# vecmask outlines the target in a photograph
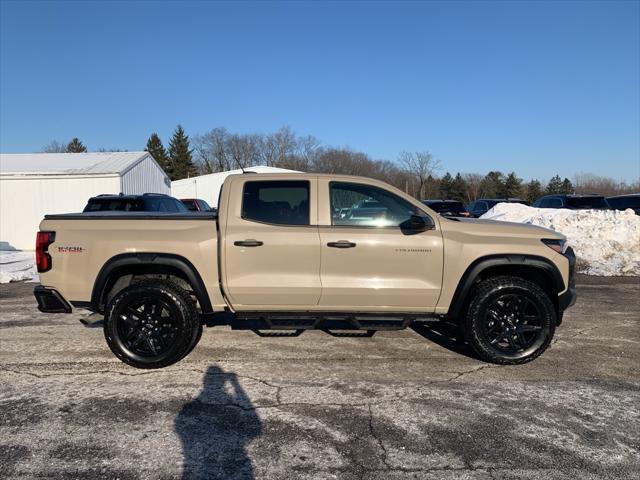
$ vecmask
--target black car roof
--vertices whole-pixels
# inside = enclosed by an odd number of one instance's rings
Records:
[[[174,198],[168,195],[159,193],[145,193],[143,194],[100,194],[96,196],[90,198],[89,200],[98,199],[120,199],[133,200],[148,197],[161,197]]]

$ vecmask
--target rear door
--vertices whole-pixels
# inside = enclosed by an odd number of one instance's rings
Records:
[[[318,183],[319,190],[322,294],[319,305],[325,310],[398,311],[433,311],[440,295],[443,264],[443,243],[438,220],[429,218],[436,228],[418,233],[405,231],[400,227],[414,214],[427,214],[412,203],[380,186],[365,183],[334,181],[320,177]]]
[[[320,244],[317,223],[317,181],[315,177],[286,180],[276,179],[259,179],[260,175],[243,175],[229,182],[228,203],[230,207],[222,221],[225,221],[222,243],[223,276],[225,292],[235,309],[242,310],[270,309],[274,310],[299,309],[306,306],[316,306],[321,295],[320,272]]]

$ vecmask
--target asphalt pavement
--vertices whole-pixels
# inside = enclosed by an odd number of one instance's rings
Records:
[[[379,332],[371,338],[336,338],[321,332],[307,332],[295,338],[262,338],[250,332],[219,327],[206,329],[198,347],[180,363],[162,370],[142,371],[121,364],[106,347],[101,327],[86,328],[79,320],[100,320],[80,310],[69,315],[49,315],[38,312],[31,293],[34,283],[0,284],[0,478],[218,479],[389,479],[412,478],[544,479],[640,478],[640,278],[578,277],[578,303],[568,311],[550,349],[531,364],[509,367],[487,364],[475,358],[454,329],[434,323],[399,332]]]

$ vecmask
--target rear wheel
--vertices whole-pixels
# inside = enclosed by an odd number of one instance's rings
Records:
[[[119,292],[108,305],[105,316],[104,333],[108,344],[113,353],[122,361],[137,368],[149,369],[165,367],[179,361],[194,348],[201,336],[202,326],[194,303],[188,293],[172,282],[163,280],[148,280],[130,286]]]
[[[547,349],[554,335],[556,324],[555,308],[547,294],[536,284],[518,277],[501,276],[487,279],[477,285],[467,311],[465,322],[465,332],[470,345],[483,360],[499,364],[521,364],[535,359]]]

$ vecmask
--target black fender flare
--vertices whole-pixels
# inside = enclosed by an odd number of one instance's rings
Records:
[[[176,269],[181,272],[193,289],[200,305],[203,314],[214,312],[204,283],[199,273],[193,264],[186,258],[176,254],[145,252],[138,253],[125,253],[116,255],[107,260],[100,270],[95,280],[91,297],[91,306],[93,311],[103,312],[105,290],[113,273],[124,267],[137,266],[166,266]]]
[[[564,290],[565,286],[562,276],[557,266],[547,258],[541,256],[522,254],[498,254],[481,257],[475,260],[466,270],[459,282],[453,297],[451,303],[447,316],[455,318],[460,316],[462,312],[469,293],[475,281],[482,272],[490,268],[503,266],[514,267],[522,266],[530,268],[531,267],[538,269],[551,281],[556,292]]]

